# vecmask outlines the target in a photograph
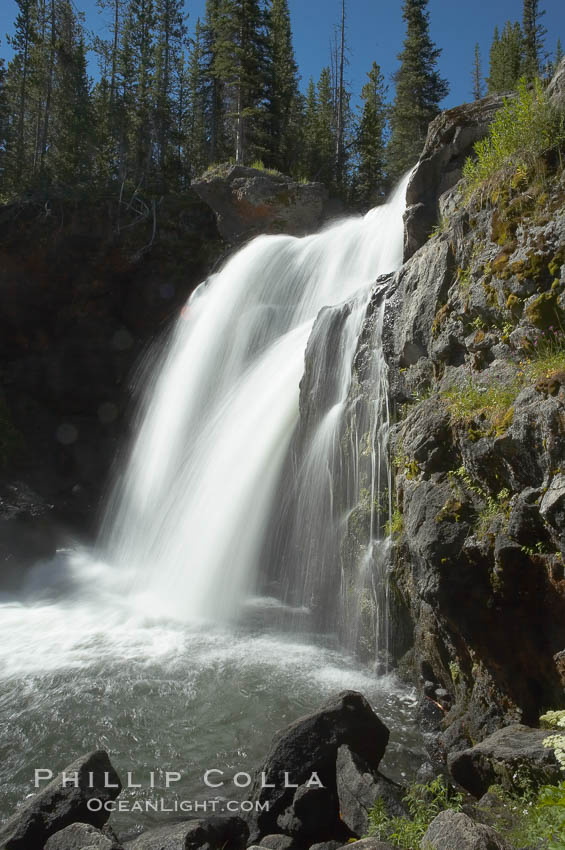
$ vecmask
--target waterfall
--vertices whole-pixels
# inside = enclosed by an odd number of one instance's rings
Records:
[[[311,237],[261,236],[244,247],[191,296],[180,317],[146,391],[130,456],[111,498],[103,528],[104,557],[121,568],[131,593],[146,610],[187,619],[226,620],[236,615],[246,597],[271,587],[272,595],[297,608],[326,609],[329,616],[319,616],[319,626],[330,630],[348,608],[363,610],[365,589],[373,583],[374,544],[383,538],[379,503],[386,466],[381,455],[386,428],[386,371],[380,345],[381,307],[368,346],[375,354],[368,367],[376,393],[369,404],[360,402],[363,378],[354,361],[366,330],[364,321],[377,277],[401,266],[406,177],[387,203],[362,217],[347,219]],[[337,553],[345,545],[359,499],[369,501],[369,533],[354,571],[359,578],[346,575]],[[327,603],[330,594],[342,599],[340,615]]]

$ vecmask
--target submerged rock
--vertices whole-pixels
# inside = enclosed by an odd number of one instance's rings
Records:
[[[454,779],[464,788],[477,797],[484,795],[492,784],[500,785],[508,791],[523,791],[525,783],[535,786],[559,783],[560,767],[551,748],[544,747],[543,742],[550,734],[546,731],[531,728],[517,724],[499,730],[474,747],[451,755],[448,760],[449,769]]]
[[[317,779],[330,794],[336,792],[336,763],[339,747],[345,744],[355,753],[362,754],[371,768],[377,770],[388,743],[389,730],[376,715],[367,701],[359,692],[346,691],[330,701],[320,710],[296,721],[276,736],[269,753],[258,775],[264,774],[265,783],[274,784],[274,788],[261,787],[257,779],[254,788],[254,801],[262,804],[269,803],[269,810],[254,814],[251,819],[250,829],[252,842],[279,830],[278,817],[290,814],[287,810],[292,809],[296,788],[285,788],[285,778],[300,786],[317,787]],[[339,821],[336,801],[332,819],[324,830],[331,837],[331,830],[336,829],[335,837],[339,838],[344,826]],[[323,840],[328,836],[324,834],[317,840]]]
[[[0,849],[5,850],[43,850],[45,843],[51,836],[70,825],[78,822],[101,828],[109,818],[109,813],[104,807],[105,803],[116,798],[121,790],[121,782],[105,751],[100,749],[78,759],[70,765],[46,787],[22,806],[20,810],[0,828]],[[72,779],[76,774],[76,784],[64,784],[63,778]],[[90,800],[99,801],[92,811],[88,805]]]
[[[231,244],[237,244],[261,233],[284,233],[294,235],[303,235],[314,232],[321,224],[329,194],[322,183],[300,183],[282,174],[237,165],[229,166],[219,166],[208,171],[191,185],[193,189],[203,201],[209,205],[216,215],[218,229],[223,238]]]

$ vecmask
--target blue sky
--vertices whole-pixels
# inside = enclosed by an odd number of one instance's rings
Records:
[[[452,90],[442,106],[449,107],[471,99],[471,70],[475,43],[480,42],[484,73],[488,71],[488,52],[495,23],[502,26],[506,20],[521,19],[522,0],[430,0],[429,6],[432,38],[443,51],[439,63],[441,72],[450,82]],[[400,0],[348,0],[348,38],[350,51],[348,77],[356,101],[373,59],[380,64],[388,81],[398,65],[397,56],[401,49],[404,33]],[[317,78],[323,65],[329,63],[329,44],[334,26],[338,19],[340,0],[289,0],[293,24],[295,47],[304,89],[310,76]],[[553,51],[559,35],[565,48],[565,0],[542,0],[541,7],[547,11],[543,21],[548,31],[547,49]],[[4,34],[10,32],[16,9],[15,0],[0,0],[0,54],[9,57],[10,53]],[[75,6],[86,13],[86,22],[89,30],[98,31],[104,27],[104,17],[97,8],[95,0],[75,0]],[[185,0],[189,26],[192,30],[198,16],[203,16],[205,0]]]

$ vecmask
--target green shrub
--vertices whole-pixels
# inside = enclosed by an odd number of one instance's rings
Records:
[[[488,422],[490,433],[503,433],[512,422],[513,404],[522,386],[522,382],[518,379],[509,385],[502,385],[492,384],[488,386],[480,385],[470,381],[463,387],[454,387],[442,393],[442,398],[447,405],[450,415],[452,424],[462,424],[467,425],[478,419],[482,419]]]
[[[539,848],[545,850],[565,850],[565,781],[556,786],[544,786],[536,792],[528,791],[520,795],[512,795],[497,786],[490,787],[489,792],[497,796],[504,808],[504,814],[510,822],[507,828],[502,831],[505,838],[516,848]]]
[[[531,352],[527,359],[520,364],[524,378],[530,382],[534,382],[558,372],[565,371],[565,333],[560,329],[549,327],[546,331],[539,331],[530,346]]]
[[[377,838],[403,850],[411,850],[418,847],[432,820],[442,811],[449,809],[461,811],[463,799],[461,795],[450,790],[441,776],[425,785],[419,784],[411,785],[404,796],[404,801],[410,816],[400,817],[389,817],[383,800],[379,799],[375,805],[369,812],[369,836]]]
[[[565,141],[565,117],[550,104],[539,79],[530,89],[525,80],[520,80],[516,96],[507,99],[490,126],[488,136],[474,145],[476,159],[468,158],[464,167],[464,175],[470,195],[493,178],[508,178],[512,183],[523,182],[527,173],[543,154],[560,147]]]
[[[399,536],[403,530],[403,516],[398,506],[393,509],[390,519],[386,522],[385,531],[388,536]]]

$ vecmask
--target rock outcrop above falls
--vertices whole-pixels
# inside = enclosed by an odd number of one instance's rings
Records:
[[[322,183],[301,183],[279,173],[236,165],[229,166],[221,165],[209,170],[200,178],[192,183],[192,188],[210,207],[216,215],[218,229],[223,238],[230,244],[239,244],[261,233],[281,233],[302,236],[316,231],[323,221],[328,198],[327,190]]]
[[[467,156],[472,153],[473,145],[487,134],[489,125],[504,102],[502,95],[491,95],[481,100],[453,108],[441,113],[430,125],[425,145],[419,163],[412,176],[407,189],[407,210],[405,216],[405,234],[404,259],[408,260],[425,242],[440,219],[441,198],[460,180],[463,165]]]

